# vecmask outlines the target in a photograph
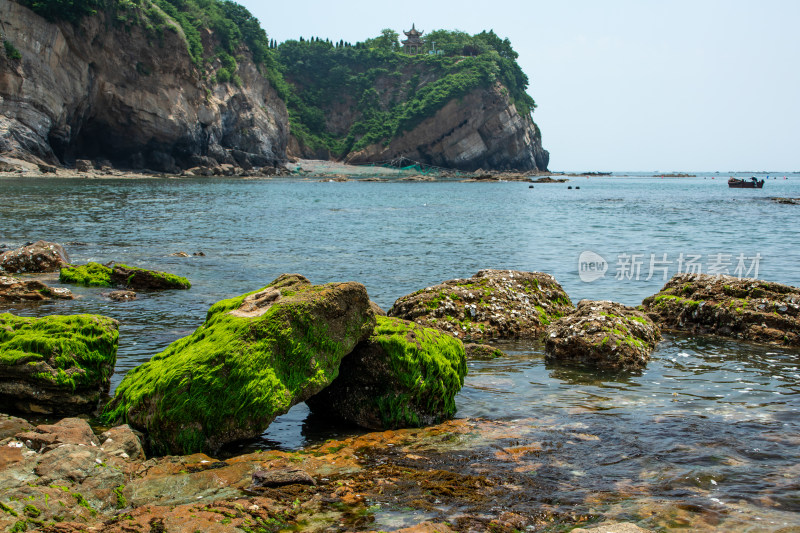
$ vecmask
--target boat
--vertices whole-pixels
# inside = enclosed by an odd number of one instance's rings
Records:
[[[751,177],[750,180],[731,178],[727,181],[730,188],[763,188],[764,183],[764,179],[759,181],[755,177]]]

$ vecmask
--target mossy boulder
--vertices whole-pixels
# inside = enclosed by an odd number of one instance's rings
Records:
[[[445,331],[463,340],[483,340],[539,337],[546,326],[574,309],[568,295],[551,275],[538,272],[526,272],[507,270],[481,270],[471,278],[450,280],[397,299],[387,315],[413,321],[419,324]]]
[[[226,443],[259,435],[276,417],[325,388],[336,378],[342,358],[372,332],[376,323],[365,287],[355,282],[313,285],[300,275],[283,275],[262,289],[234,298],[218,302],[209,309],[205,322],[191,335],[173,343],[146,363],[128,372],[102,416],[109,425],[125,423],[145,433],[155,453],[187,454],[202,451],[215,452]]]
[[[187,278],[168,273],[125,265],[120,263],[108,266],[93,262],[83,265],[68,265],[60,270],[60,281],[64,283],[71,283],[89,286],[112,287],[117,286],[137,290],[155,290],[188,289],[192,286]]]
[[[658,327],[641,311],[615,302],[582,300],[578,304],[575,312],[553,323],[547,328],[545,336],[545,361],[576,366],[598,368],[604,370],[637,370],[645,367],[654,348],[661,336]]]
[[[372,335],[343,360],[338,377],[330,386],[306,401],[312,411],[336,416],[366,428],[375,430],[422,426],[439,423],[452,417],[456,413],[455,396],[462,387],[467,370],[463,344],[459,340],[436,329],[423,327],[401,319],[377,316],[377,325]]]
[[[31,273],[56,272],[62,266],[69,262],[68,255],[60,244],[40,240],[32,244],[0,254],[0,270],[4,270],[9,273],[21,273],[26,272]]]
[[[3,312],[0,316],[0,398],[2,405],[19,412],[51,414],[67,414],[90,413],[96,409],[102,394],[108,392],[110,379],[115,366],[118,340],[118,322],[110,318],[97,315],[48,316],[41,318],[20,317]]]
[[[711,334],[748,341],[793,346],[800,346],[800,288],[756,279],[700,274],[678,274],[669,280],[660,292],[643,300],[643,307],[651,318],[663,328],[702,334]]]
[[[111,276],[111,280],[114,284],[135,290],[154,290],[187,289],[191,288],[191,284],[187,278],[168,273],[140,268],[121,264],[115,264],[112,269]]]
[[[111,287],[111,276],[112,268],[95,262],[91,262],[85,265],[68,265],[60,269],[59,281],[63,283],[68,283],[88,286]]]

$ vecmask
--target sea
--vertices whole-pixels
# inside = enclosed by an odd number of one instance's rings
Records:
[[[29,304],[0,304],[0,310],[22,315],[100,313],[121,321],[118,359],[112,390],[127,372],[199,326],[212,303],[263,287],[282,273],[301,273],[315,283],[355,280],[365,285],[372,300],[387,311],[400,296],[454,278],[466,278],[487,267],[551,273],[574,301],[602,298],[636,306],[678,272],[698,272],[752,277],[800,286],[800,205],[777,204],[772,197],[800,198],[800,173],[699,173],[685,178],[642,172],[569,177],[568,183],[430,181],[334,181],[313,176],[256,179],[228,178],[89,179],[85,178],[0,178],[0,243],[12,248],[39,239],[63,243],[73,263],[115,261],[179,274],[192,280],[192,290],[142,294],[136,302],[113,302],[102,295],[105,289],[70,287],[80,299]],[[503,342],[504,358],[469,361],[466,383],[457,397],[458,417],[524,427],[525,438],[544,441],[561,431],[588,436],[570,449],[554,449],[545,461],[559,462],[563,490],[548,495],[548,504],[646,522],[650,512],[655,526],[688,530],[778,531],[800,525],[800,350],[735,342],[721,338],[665,334],[644,372],[605,374],[547,365],[539,342]],[[274,422],[258,440],[242,443],[230,453],[261,448],[292,450],[360,432],[315,420],[302,403]],[[764,178],[764,189],[729,189],[728,177]],[[591,487],[595,497],[575,497],[575,486]],[[632,484],[646,489],[632,497],[623,489]]]

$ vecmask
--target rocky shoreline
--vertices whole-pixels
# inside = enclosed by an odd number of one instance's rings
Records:
[[[610,302],[572,302],[552,276],[534,272],[484,270],[467,279],[449,280],[398,299],[386,317],[369,298],[364,287],[355,282],[314,285],[299,274],[283,275],[261,289],[212,305],[203,326],[127,374],[109,404],[105,400],[116,353],[118,324],[100,315],[30,319],[0,314],[0,391],[7,414],[0,419],[0,525],[10,530],[79,531],[210,531],[236,528],[246,531],[310,530],[369,530],[379,507],[393,505],[414,509],[432,519],[398,531],[510,531],[546,528],[548,523],[590,527],[600,516],[584,516],[490,504],[509,499],[509,489],[500,478],[461,469],[452,456],[432,453],[434,445],[456,438],[466,453],[486,453],[486,446],[511,437],[505,423],[471,419],[450,420],[455,414],[454,396],[462,386],[469,358],[504,357],[489,345],[462,344],[520,338],[543,338],[549,364],[629,372],[643,369],[664,328],[726,336],[743,341],[800,346],[800,289],[758,280],[678,274],[637,309]],[[222,445],[259,435],[275,417],[302,400],[324,417],[369,428],[369,433],[291,452],[265,451],[220,459]],[[80,416],[33,425],[24,417]],[[48,328],[48,343],[38,339],[37,328]],[[0,253],[0,264],[6,256],[21,257],[19,249]],[[644,531],[626,523],[619,531]],[[520,458],[508,452],[509,469]],[[461,508],[456,517],[441,508]],[[53,334],[54,322],[62,324],[61,333]],[[0,284],[0,296],[13,286]],[[89,335],[87,323],[99,330]],[[94,355],[102,343],[104,356]]]
[[[547,171],[532,170],[523,172],[482,170],[471,172],[441,169],[434,169],[422,174],[396,168],[365,165],[355,165],[324,160],[287,160],[284,165],[255,168],[245,168],[232,164],[221,164],[193,167],[174,174],[151,170],[133,170],[115,167],[107,160],[79,160],[74,168],[33,163],[4,156],[0,160],[0,178],[72,178],[95,179],[138,179],[239,177],[251,179],[266,178],[295,177],[324,182],[367,181],[415,181],[458,180],[466,182],[501,182],[514,181],[536,183],[563,183],[570,180],[563,178],[552,178],[553,174]]]

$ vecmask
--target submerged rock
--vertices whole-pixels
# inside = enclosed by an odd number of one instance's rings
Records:
[[[106,293],[102,293],[102,295],[114,301],[122,302],[125,301],[132,301],[137,299],[137,293],[133,291],[123,290],[116,290]]]
[[[563,289],[551,275],[537,272],[525,272],[509,270],[481,270],[471,278],[449,280],[398,299],[387,314],[409,320],[425,326],[434,327],[465,340],[503,338],[537,338],[548,324],[574,309],[569,298]]]
[[[422,327],[412,322],[399,319],[379,316],[374,333],[342,361],[338,378],[326,389],[305,401],[312,411],[336,416],[366,428],[380,430],[436,424],[452,417],[456,411],[454,397],[461,388],[467,371],[463,345],[460,341],[436,329]]]
[[[3,406],[25,413],[62,414],[91,413],[96,409],[102,393],[107,392],[116,360],[118,336],[118,322],[110,318],[98,315],[49,316],[40,318],[19,317],[5,313],[0,315],[0,398]]]
[[[465,352],[467,359],[493,359],[499,357],[505,356],[505,353],[501,350],[492,346],[484,344],[466,343],[464,345]]]
[[[365,287],[355,282],[313,285],[300,275],[283,275],[260,290],[216,303],[208,311],[206,321],[191,335],[173,343],[146,363],[130,371],[119,386],[116,395],[105,409],[103,419],[113,424],[123,420],[145,433],[156,452],[190,453],[202,450],[216,451],[226,443],[259,435],[275,418],[328,386],[336,378],[341,359],[372,332],[375,322]]]
[[[40,281],[34,280],[24,280],[17,278],[6,276],[0,276],[0,302],[40,301],[51,299],[75,299],[70,290],[63,288],[58,288],[50,287]]]
[[[678,274],[668,281],[658,294],[645,298],[643,305],[649,316],[657,323],[665,328],[704,334],[712,334],[749,341],[800,346],[800,288],[756,279],[698,274]]]
[[[83,265],[68,265],[60,270],[60,281],[64,283],[73,283],[88,286],[95,286],[106,287],[119,286],[139,290],[155,290],[188,289],[192,286],[188,279],[173,274],[119,264],[108,266],[93,262]]]
[[[582,300],[578,304],[575,312],[556,321],[547,328],[545,338],[546,361],[612,370],[633,370],[645,367],[649,357],[660,337],[659,329],[645,314],[635,309],[615,302]]]
[[[33,273],[56,272],[64,265],[69,263],[68,256],[60,244],[40,240],[32,244],[13,250],[5,252],[0,255],[0,270],[4,270],[9,273],[17,273],[28,272]]]

